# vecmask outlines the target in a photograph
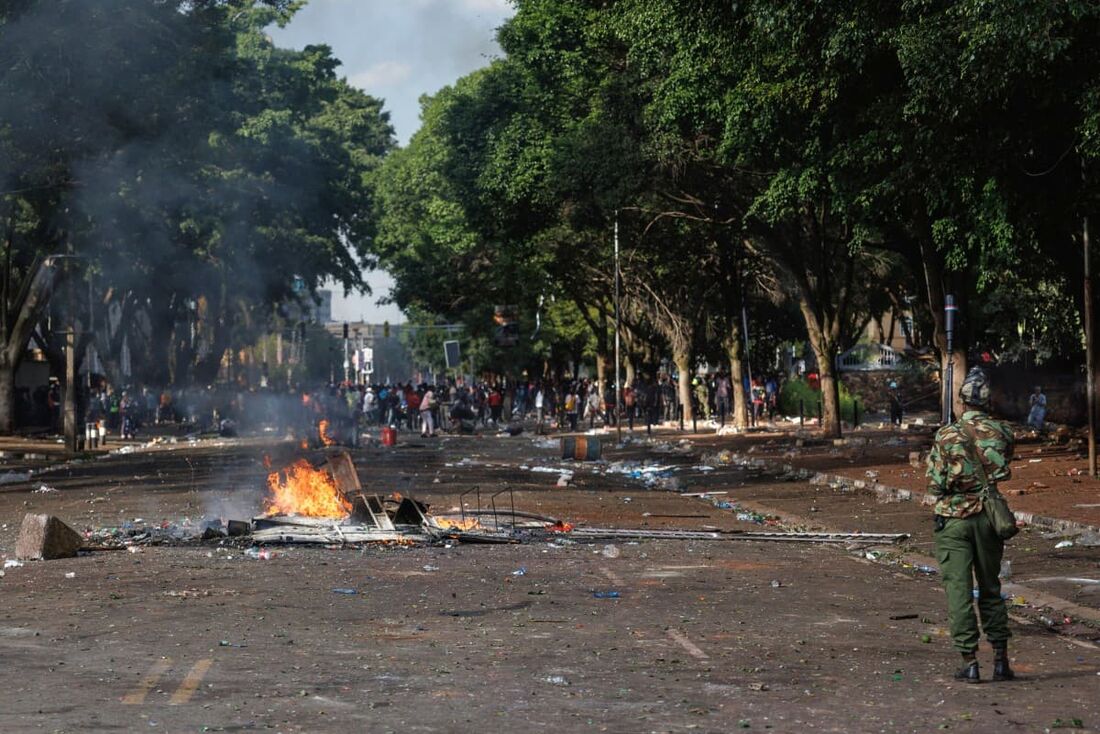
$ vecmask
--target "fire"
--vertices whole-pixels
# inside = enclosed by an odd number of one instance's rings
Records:
[[[300,459],[293,464],[268,475],[268,485],[272,496],[265,501],[265,515],[289,514],[301,516],[342,519],[349,515],[352,508],[350,503],[341,495],[329,473],[315,468],[306,460]]]
[[[475,529],[480,527],[479,521],[475,518],[468,518],[464,520],[455,520],[444,518],[435,518],[435,522],[439,528],[447,530],[453,530],[466,531]]]
[[[332,446],[337,442],[332,438],[328,432],[328,429],[331,423],[326,419],[321,419],[318,424],[318,430],[321,441],[325,447]]]

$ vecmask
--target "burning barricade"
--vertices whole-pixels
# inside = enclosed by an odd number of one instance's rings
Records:
[[[515,512],[514,506],[497,511],[495,494],[486,510],[482,510],[479,489],[476,510],[434,515],[429,512],[429,505],[395,493],[386,499],[364,492],[351,458],[345,451],[329,457],[324,465],[315,468],[308,460],[301,459],[267,476],[268,495],[264,502],[264,514],[252,519],[252,541],[260,543],[354,544],[376,542],[413,544],[451,539],[469,542],[516,542],[515,531],[520,528],[543,529],[554,527],[557,520]]]

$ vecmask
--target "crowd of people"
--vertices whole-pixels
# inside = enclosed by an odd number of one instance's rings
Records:
[[[239,431],[299,431],[326,417],[333,431],[357,435],[360,431],[383,426],[434,436],[440,431],[467,432],[488,429],[518,430],[523,421],[534,419],[536,432],[551,430],[574,431],[616,426],[620,422],[629,430],[680,420],[682,413],[675,379],[665,373],[654,377],[639,377],[625,386],[617,402],[613,386],[602,391],[592,378],[517,380],[496,379],[471,382],[450,379],[440,384],[415,383],[375,384],[334,383],[307,390],[298,385],[286,390],[236,388],[232,386],[155,389],[148,386],[113,387],[104,381],[78,392],[79,420],[100,426],[102,434],[131,440],[152,426],[170,423],[198,433],[214,431],[233,436]],[[721,372],[694,377],[690,396],[695,417],[722,425],[732,420],[733,387],[727,374]],[[779,381],[770,378],[743,384],[753,421],[776,415]],[[41,397],[55,431],[60,425],[60,391],[55,383]]]

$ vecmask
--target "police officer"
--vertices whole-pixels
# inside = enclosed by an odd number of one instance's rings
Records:
[[[1007,645],[1010,634],[1007,623],[1007,609],[1001,594],[999,575],[1004,545],[987,517],[978,493],[984,484],[992,485],[1009,478],[1015,436],[1008,424],[989,417],[990,387],[988,373],[976,366],[967,375],[960,389],[960,396],[967,409],[960,418],[937,431],[927,465],[930,492],[938,498],[935,507],[935,551],[947,597],[949,623],[954,646],[963,656],[963,666],[954,677],[969,683],[981,682],[976,656],[979,634],[971,587],[977,585],[977,606],[986,635],[995,650],[993,681],[1012,680],[1014,675],[1009,665]]]

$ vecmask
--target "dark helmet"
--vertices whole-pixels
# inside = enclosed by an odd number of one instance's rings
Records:
[[[982,408],[988,408],[990,404],[991,389],[989,375],[983,368],[974,366],[967,374],[960,388],[959,394],[963,402],[967,405]]]

